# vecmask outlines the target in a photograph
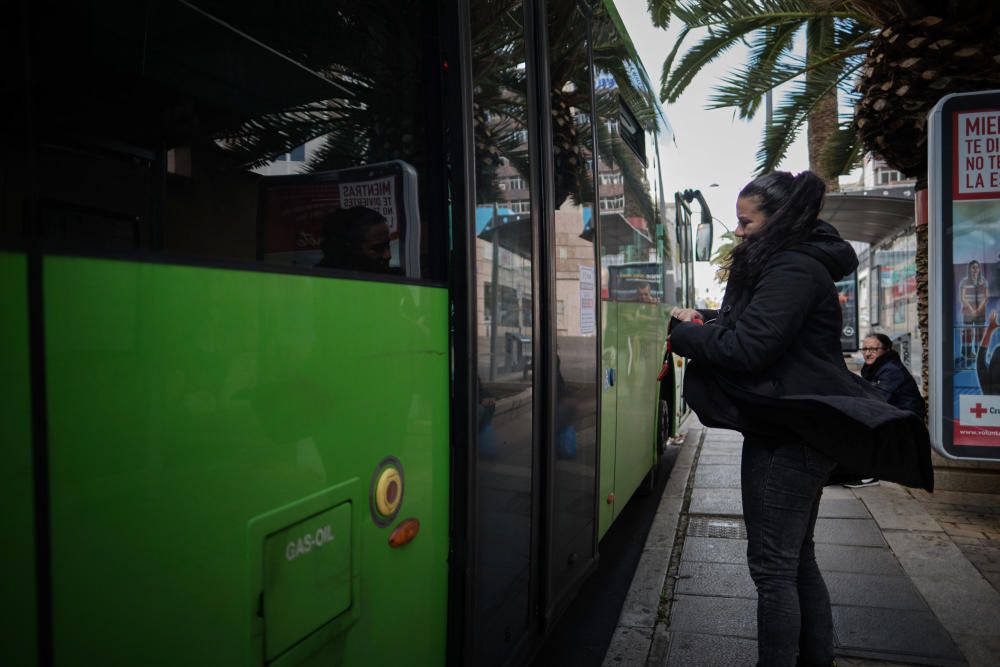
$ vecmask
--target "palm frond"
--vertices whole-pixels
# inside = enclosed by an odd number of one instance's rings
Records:
[[[810,114],[820,103],[826,94],[839,88],[845,80],[854,77],[861,65],[860,61],[846,68],[837,62],[832,62],[820,67],[814,68],[811,76],[793,83],[793,89],[784,97],[775,110],[771,125],[765,128],[765,135],[757,155],[756,173],[761,174],[773,171],[785,156],[789,148],[808,119]]]
[[[767,26],[762,22],[744,24],[727,26],[719,30],[711,30],[694,46],[686,53],[661,88],[661,97],[669,102],[675,102],[698,73],[707,65],[729,50],[733,45],[758,29]]]
[[[737,26],[741,24],[762,21],[768,24],[777,24],[791,22],[804,22],[822,15],[834,18],[853,18],[854,14],[848,11],[834,10],[819,10],[808,0],[689,0],[678,5],[673,14],[691,28],[716,28],[722,26]]]
[[[655,26],[663,29],[667,29],[670,23],[671,17],[677,4],[677,0],[647,0],[647,6],[649,14]]]
[[[820,159],[824,172],[831,174],[846,174],[860,165],[863,154],[863,145],[853,125],[853,120],[842,121],[828,139]]]
[[[660,100],[666,103],[668,96],[668,83],[670,79],[670,73],[673,67],[674,61],[684,41],[691,32],[691,28],[685,27],[680,33],[666,59],[664,62],[660,79]]]

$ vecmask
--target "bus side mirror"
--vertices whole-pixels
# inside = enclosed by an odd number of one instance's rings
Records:
[[[713,226],[709,223],[699,223],[696,233],[695,256],[696,261],[710,261],[713,241]]]

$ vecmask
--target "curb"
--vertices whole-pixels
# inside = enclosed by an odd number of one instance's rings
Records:
[[[689,413],[680,429],[689,435],[686,444],[680,446],[680,451],[664,490],[619,618],[618,623],[602,663],[603,667],[645,665],[654,641],[654,632],[663,621],[659,618],[661,597],[670,563],[688,484],[696,457],[701,448],[706,430],[693,413]]]

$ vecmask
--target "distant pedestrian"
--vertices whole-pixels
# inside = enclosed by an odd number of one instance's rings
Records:
[[[728,267],[729,277],[721,311],[677,309],[670,339],[674,352],[692,359],[685,377],[685,396],[704,424],[737,430],[744,434],[741,479],[743,509],[748,535],[747,561],[758,592],[757,612],[759,664],[770,667],[834,665],[832,616],[828,592],[815,560],[813,534],[823,487],[838,463],[853,470],[929,489],[933,487],[928,437],[922,419],[882,402],[862,379],[848,371],[841,352],[842,313],[835,282],[854,271],[858,262],[854,249],[832,227],[818,218],[825,190],[825,182],[809,171],[796,175],[780,171],[757,178],[742,189],[737,202],[739,244],[733,249]]]
[[[926,413],[926,405],[913,377],[893,348],[893,342],[887,335],[880,333],[872,333],[863,340],[861,350],[864,360],[864,365],[861,370],[861,376],[875,388],[889,404],[914,413],[923,418]],[[879,484],[879,480],[873,476],[851,480],[843,484],[849,488],[860,488]]]

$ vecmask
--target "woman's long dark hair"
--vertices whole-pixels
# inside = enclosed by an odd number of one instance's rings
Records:
[[[809,237],[815,228],[826,189],[824,181],[812,171],[804,171],[794,176],[790,173],[777,171],[756,178],[741,190],[738,198],[756,198],[758,208],[766,216],[766,222],[761,231],[747,238],[733,249],[728,267],[730,278],[751,286],[755,282],[773,255]]]

